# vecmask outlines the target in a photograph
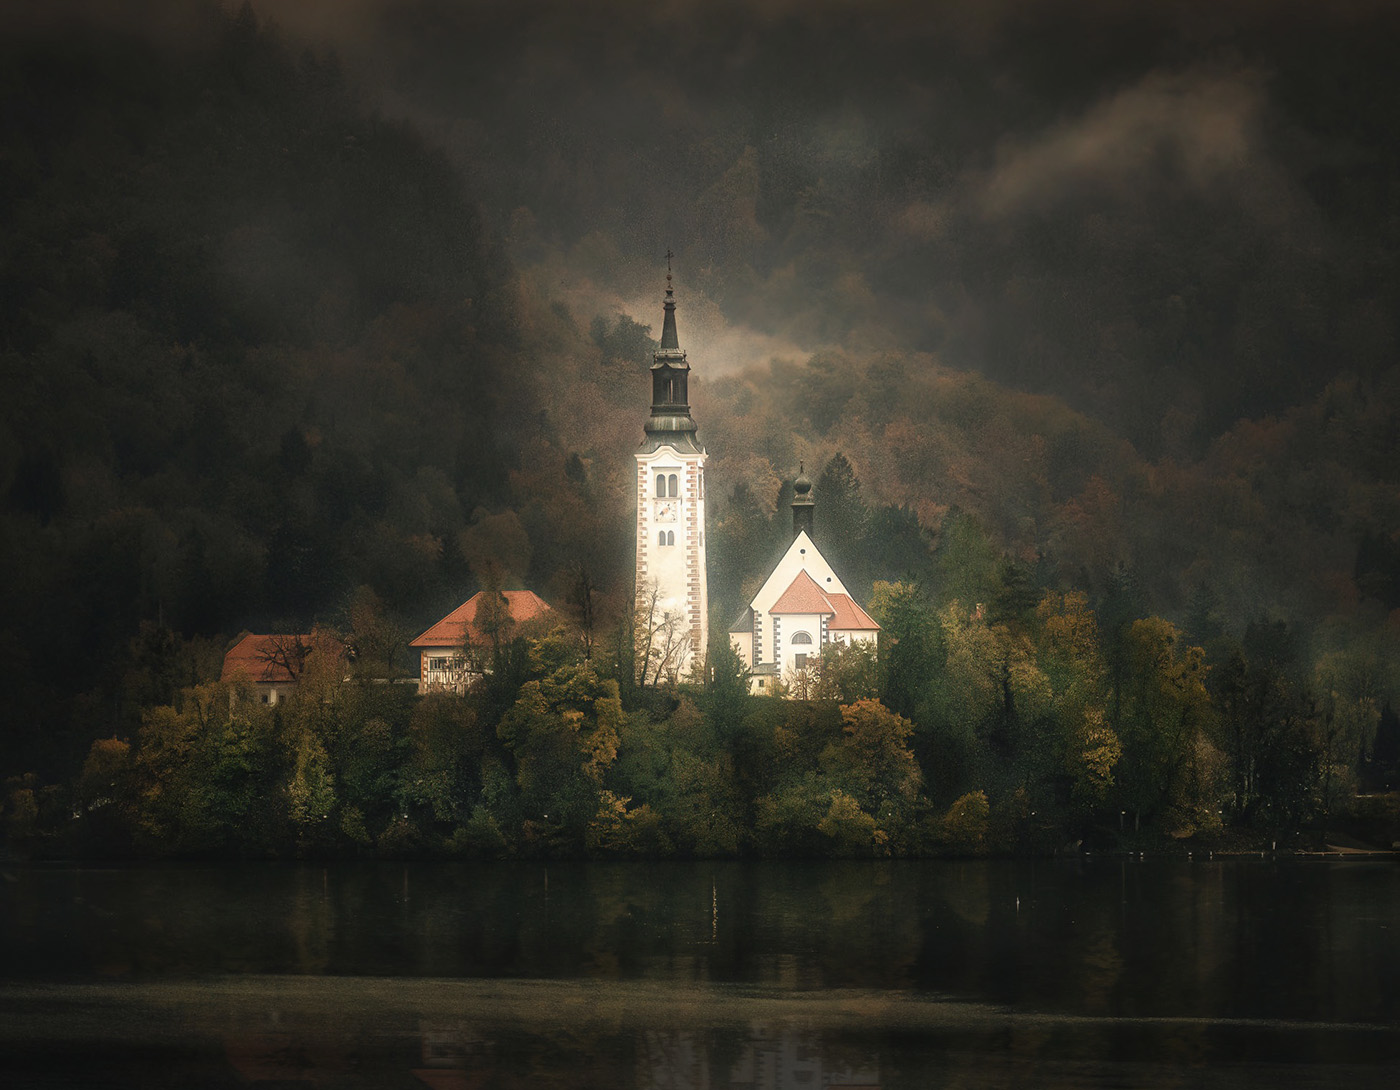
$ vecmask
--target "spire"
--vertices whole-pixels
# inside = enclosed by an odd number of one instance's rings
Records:
[[[812,482],[805,475],[805,465],[799,462],[799,474],[794,483],[794,498],[791,505],[793,514],[793,538],[797,537],[799,533],[806,532],[809,538],[813,538],[813,521],[815,501],[811,497]]]
[[[667,256],[668,265],[665,293],[663,327],[659,352],[655,355],[656,359],[669,358],[685,358],[679,347],[675,315],[675,302],[673,293],[671,261],[673,254],[668,248]]]
[[[644,449],[655,449],[665,442],[678,450],[700,450],[695,441],[696,424],[690,415],[688,396],[688,378],[690,367],[686,360],[686,353],[679,346],[675,315],[675,305],[670,262],[673,255],[668,249],[667,282],[665,292],[663,330],[659,349],[653,353],[652,375],[653,395],[650,418],[645,427],[647,437],[643,444]]]

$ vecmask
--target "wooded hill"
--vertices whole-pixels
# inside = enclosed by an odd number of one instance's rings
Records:
[[[294,54],[247,11],[232,17],[205,10],[175,38],[72,27],[7,38],[1,49],[0,360],[8,393],[0,417],[4,600],[0,660],[6,719],[0,768],[58,815],[80,779],[95,802],[107,756],[134,776],[124,843],[166,829],[176,850],[221,850],[245,813],[230,803],[192,839],[141,818],[139,791],[175,775],[163,756],[214,745],[244,801],[281,791],[280,825],[238,850],[447,841],[483,807],[498,831],[470,850],[513,850],[559,801],[524,772],[536,742],[557,762],[573,752],[540,724],[620,715],[615,762],[595,749],[569,757],[570,826],[549,844],[580,851],[602,805],[620,822],[645,803],[671,846],[700,794],[739,800],[716,850],[744,850],[762,807],[797,807],[763,850],[822,849],[820,826],[836,806],[842,850],[870,851],[922,820],[909,851],[935,846],[957,800],[983,792],[996,814],[1018,814],[1032,785],[1056,806],[1054,837],[1133,805],[1161,828],[1185,828],[1227,793],[1239,818],[1295,825],[1336,804],[1361,775],[1381,784],[1392,768],[1400,580],[1399,375],[1379,368],[1333,379],[1294,405],[1151,459],[1116,431],[1051,395],[1024,393],[910,350],[851,348],[754,366],[718,382],[695,357],[694,411],[710,453],[711,630],[722,634],[791,531],[786,502],[799,462],[816,478],[818,541],[887,629],[880,669],[820,690],[850,708],[874,694],[904,720],[877,719],[883,750],[919,773],[884,785],[913,810],[881,819],[867,764],[847,750],[838,706],[753,711],[711,694],[654,701],[630,688],[631,460],[646,409],[650,330],[622,316],[573,313],[550,297],[541,264],[512,269],[457,171],[414,130],[365,108],[331,57]],[[593,587],[590,664],[570,638],[517,654],[486,702],[443,713],[362,702],[343,721],[230,719],[208,687],[237,632],[335,627],[363,650],[360,676],[404,669],[406,640],[485,584],[529,585],[569,614],[582,586]],[[733,776],[747,775],[739,738],[766,777],[786,761],[798,777],[677,789],[670,761],[726,759]],[[405,769],[440,742],[450,750],[451,788],[437,801],[404,788]],[[308,769],[351,791],[307,810]],[[1157,699],[1186,733],[1158,752]],[[1258,782],[1258,755],[1294,754],[1296,762]],[[213,726],[261,741],[249,751],[223,749]],[[482,731],[485,765],[450,739]],[[412,831],[389,832],[406,802],[421,809]],[[370,771],[343,763],[380,753]]]

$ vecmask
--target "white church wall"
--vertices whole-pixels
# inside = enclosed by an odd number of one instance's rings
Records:
[[[778,650],[781,676],[786,677],[790,671],[798,668],[798,657],[803,656],[804,665],[820,656],[821,648],[821,616],[814,614],[783,614],[777,619],[781,621],[781,645]],[[798,640],[799,635],[807,637],[805,643]]]
[[[654,451],[637,455],[637,594],[643,601],[654,584],[658,592],[657,608],[664,614],[674,614],[690,638],[690,648],[678,671],[683,677],[695,656],[703,656],[707,639],[708,601],[704,534],[705,516],[703,481],[704,453],[680,453],[666,444]],[[664,495],[658,495],[657,477],[662,479]]]

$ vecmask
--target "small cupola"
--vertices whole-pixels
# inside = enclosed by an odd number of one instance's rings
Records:
[[[811,495],[812,483],[806,476],[804,464],[799,462],[799,474],[794,483],[794,498],[791,504],[793,516],[793,537],[795,538],[804,531],[812,539],[815,502]]]

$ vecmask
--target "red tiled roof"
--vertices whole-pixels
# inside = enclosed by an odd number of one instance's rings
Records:
[[[860,605],[847,595],[841,594],[828,594],[828,598],[835,608],[834,616],[828,623],[828,630],[841,631],[864,630],[876,631],[881,628],[864,610]]]
[[[477,610],[485,592],[479,592],[412,641],[410,647],[457,647],[466,642],[485,643],[489,636],[476,625]],[[513,636],[516,627],[552,611],[548,603],[529,590],[510,590],[501,592],[507,600],[511,621],[507,635]]]
[[[802,570],[769,610],[769,614],[833,614],[835,609],[827,595],[805,570]]]
[[[309,634],[247,634],[226,653],[221,674],[221,681],[228,681],[240,674],[245,674],[255,682],[266,683],[285,683],[297,681],[297,677],[288,667],[288,659],[297,657],[299,647],[308,650],[330,643],[326,637],[313,633]]]

